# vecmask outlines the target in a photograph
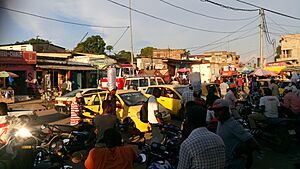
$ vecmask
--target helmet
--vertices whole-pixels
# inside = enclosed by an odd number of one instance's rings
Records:
[[[173,169],[173,168],[170,163],[166,160],[159,160],[161,161],[156,161],[152,163],[151,164],[148,168],[149,169]]]
[[[74,97],[79,98],[80,98],[84,96],[79,92],[75,94],[77,95]]]

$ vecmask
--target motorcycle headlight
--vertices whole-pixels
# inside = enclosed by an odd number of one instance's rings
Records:
[[[16,132],[16,136],[23,138],[27,138],[32,136],[31,132],[26,128],[21,128]]]

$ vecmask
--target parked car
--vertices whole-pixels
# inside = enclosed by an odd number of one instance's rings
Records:
[[[88,88],[84,89],[78,89],[70,92],[60,97],[55,98],[55,108],[57,112],[60,112],[65,113],[69,115],[71,110],[71,104],[75,97],[76,93],[80,92],[84,95],[85,94],[89,94],[96,93],[102,91],[101,89],[93,88]],[[85,99],[85,103],[89,102],[89,98],[87,96]]]
[[[8,111],[8,115],[6,116],[0,116],[0,121],[1,121],[7,117],[7,116],[11,117],[15,117],[18,118],[19,122],[24,123],[22,124],[26,124],[36,119],[37,118],[36,111],[34,110],[30,110],[18,108],[11,109],[11,107]]]
[[[139,112],[142,106],[143,102],[147,101],[147,97],[139,91],[131,90],[117,90],[116,94],[117,100],[116,106],[117,108],[117,117],[120,119],[121,123],[127,123],[138,129],[142,132],[150,131],[151,127],[148,123],[143,123],[139,118]],[[91,96],[86,96],[90,97],[90,101],[86,104],[83,115],[87,117],[92,118],[96,115],[96,113],[102,114],[103,113],[102,106],[102,101],[106,99],[108,95],[108,91],[103,91],[93,95]],[[163,113],[163,119],[166,121],[170,121],[171,119],[169,111],[161,106],[160,107],[161,110],[165,111],[165,113]],[[85,95],[83,96],[86,97]]]
[[[146,91],[145,95],[146,97],[150,97],[153,93],[154,88],[159,88],[161,91],[162,92],[160,97],[157,99],[159,103],[167,109],[171,111],[171,114],[177,117],[180,117],[179,111],[181,108],[182,93],[187,90],[189,90],[187,85],[157,85],[155,86],[149,86]]]
[[[137,77],[130,77],[126,78],[125,83],[124,90],[132,89],[140,91],[144,94],[148,86],[157,85],[164,85],[165,83],[162,77],[148,76],[141,76]]]

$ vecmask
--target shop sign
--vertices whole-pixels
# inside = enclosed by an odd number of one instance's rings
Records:
[[[277,62],[273,63],[268,63],[264,66],[269,67],[275,67],[286,66],[286,63],[284,62]]]
[[[11,64],[36,64],[36,52],[25,51],[21,51],[5,50],[0,50],[0,63]]]

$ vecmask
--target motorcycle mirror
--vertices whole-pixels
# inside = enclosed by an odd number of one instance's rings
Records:
[[[81,162],[83,158],[83,155],[79,152],[74,152],[71,157],[72,162],[75,164],[77,164]]]
[[[144,154],[139,154],[138,156],[138,160],[136,160],[140,163],[145,163],[147,159],[146,155]]]
[[[43,130],[45,129],[47,125],[46,124],[42,124],[40,128]]]

